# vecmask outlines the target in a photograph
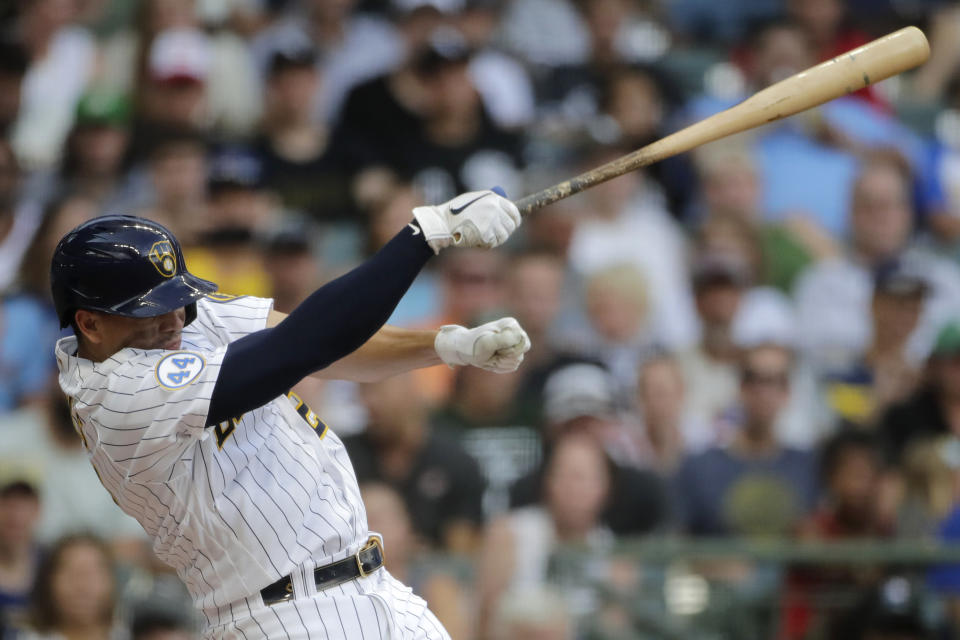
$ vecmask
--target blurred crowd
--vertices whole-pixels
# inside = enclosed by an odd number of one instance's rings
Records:
[[[287,313],[318,286],[359,263],[410,221],[412,207],[495,185],[518,198],[623,154],[736,103],[759,89],[909,23],[926,30],[933,54],[925,66],[796,116],[656,164],[535,212],[503,251],[446,251],[417,279],[390,321],[401,326],[474,325],[505,314],[518,318],[534,344],[519,372],[507,375],[438,366],[370,385],[305,381],[295,390],[344,438],[363,488],[371,529],[385,534],[388,569],[424,596],[455,639],[685,638],[906,640],[960,637],[960,568],[774,566],[738,561],[646,564],[617,551],[624,540],[682,537],[686,539],[960,541],[960,6],[947,0],[245,0],[10,0],[0,10],[0,638],[175,640],[194,638],[198,626],[175,574],[154,560],[142,530],[100,487],[55,380],[54,342],[60,335],[47,277],[55,243],[74,225],[100,214],[127,213],[161,221],[185,243],[188,269],[232,294],[270,297]],[[749,603],[760,594],[776,606],[755,620],[721,615],[702,632],[684,626],[717,586],[712,599]]]

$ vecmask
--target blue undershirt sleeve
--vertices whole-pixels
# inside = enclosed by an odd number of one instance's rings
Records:
[[[419,272],[433,253],[414,223],[407,226],[371,258],[350,272],[328,283],[313,293],[277,326],[252,333],[229,344],[210,401],[207,425],[212,426],[256,408],[285,393],[304,377],[328,366],[359,348],[383,326]]]

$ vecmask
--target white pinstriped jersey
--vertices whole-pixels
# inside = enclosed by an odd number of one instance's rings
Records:
[[[215,428],[204,428],[211,395],[228,343],[264,327],[273,301],[250,297],[231,298],[215,295],[197,302],[197,319],[183,330],[181,351],[124,349],[99,364],[76,356],[76,338],[61,338],[56,347],[61,387],[70,399],[75,425],[103,484],[124,511],[137,519],[152,538],[156,555],[176,569],[199,609],[217,609],[257,593],[261,588],[293,572],[308,576],[311,569],[355,553],[368,539],[366,516],[351,463],[340,440],[296,396],[281,397]]]

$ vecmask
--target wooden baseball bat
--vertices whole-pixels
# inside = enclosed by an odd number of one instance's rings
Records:
[[[686,151],[703,144],[795,114],[920,65],[929,58],[929,45],[922,31],[912,26],[896,31],[769,86],[740,103],[626,155],[560,183],[523,198],[515,203],[523,215],[623,174]]]

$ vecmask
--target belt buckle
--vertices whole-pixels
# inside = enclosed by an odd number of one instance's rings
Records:
[[[382,561],[385,561],[385,554],[383,545],[379,536],[371,536],[368,540],[366,545],[354,555],[360,575],[360,577],[366,577],[372,573],[364,570],[360,554],[374,546],[378,547],[380,551]]]

